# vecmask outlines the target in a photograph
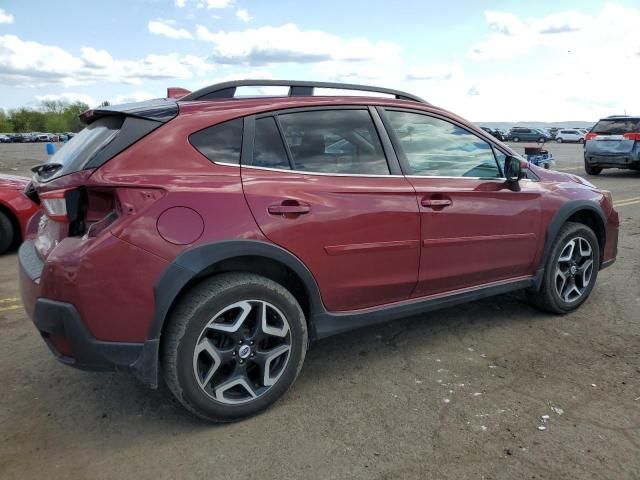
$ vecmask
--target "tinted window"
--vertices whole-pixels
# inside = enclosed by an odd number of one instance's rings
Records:
[[[63,175],[83,169],[95,155],[115,138],[120,131],[124,120],[124,116],[108,116],[100,119],[93,122],[61,147],[50,159],[47,163],[54,163],[61,164],[62,168],[54,173],[58,176]]]
[[[621,135],[627,133],[638,132],[640,129],[640,119],[603,119],[598,122],[592,130],[592,132],[600,134],[616,134]]]
[[[321,110],[317,111],[283,114],[278,116],[286,140],[290,148],[296,170],[326,173],[381,175],[389,174],[389,170],[379,138],[368,110]]]
[[[272,116],[256,120],[255,132],[255,136],[252,165],[271,168],[290,169],[289,161],[279,132],[274,118]]]
[[[201,153],[213,162],[217,162],[235,164],[239,164],[241,152],[243,123],[242,119],[236,119],[224,123],[213,126],[192,134],[189,138],[190,143]]]
[[[387,115],[394,131],[399,139],[402,148],[407,158],[412,174],[430,176],[481,177],[501,177],[491,146],[484,140],[449,122],[425,115],[398,111],[388,111]]]

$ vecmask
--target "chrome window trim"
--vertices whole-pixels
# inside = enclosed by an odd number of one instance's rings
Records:
[[[331,176],[348,177],[390,178],[427,178],[450,179],[456,179],[479,180],[492,181],[496,180],[505,181],[507,178],[499,177],[492,178],[482,177],[467,177],[445,176],[425,176],[384,174],[386,175],[362,174],[338,173],[331,173],[304,171],[287,169],[281,169],[268,167],[252,166],[242,165],[242,168],[289,173],[301,175]],[[217,165],[236,167],[240,168],[240,165],[221,162],[213,162]],[[525,181],[530,179],[521,179]]]

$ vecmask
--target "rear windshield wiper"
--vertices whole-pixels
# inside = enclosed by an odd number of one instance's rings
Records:
[[[31,171],[39,175],[46,176],[51,175],[64,166],[59,163],[45,163],[43,164],[37,165],[31,168]]]

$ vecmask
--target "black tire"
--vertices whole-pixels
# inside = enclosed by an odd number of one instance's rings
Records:
[[[517,143],[518,142],[520,141],[519,137],[516,136],[512,138],[512,141]]]
[[[585,172],[589,175],[597,176],[598,175],[602,172],[602,167],[595,166],[591,165],[585,160],[584,164],[585,170]]]
[[[563,139],[559,137],[556,137],[556,142],[558,143],[562,143],[563,141]]]
[[[580,138],[579,141],[580,144],[584,144],[585,143],[585,139],[584,138]]]
[[[0,211],[0,254],[4,253],[11,247],[14,242],[15,238],[15,231],[14,226],[11,220],[4,212]]]
[[[561,229],[553,245],[545,262],[543,281],[539,291],[531,290],[526,292],[528,301],[541,310],[557,314],[565,314],[576,310],[589,296],[596,282],[600,261],[600,249],[596,235],[589,227],[581,223],[567,222]],[[593,265],[589,280],[581,295],[575,300],[568,302],[561,297],[556,288],[556,266],[562,252],[568,241],[577,237],[585,239],[589,244],[593,253]]]
[[[544,138],[539,138],[538,141],[538,143],[545,143],[546,139]]]
[[[179,401],[190,411],[201,418],[214,422],[231,422],[258,414],[269,407],[285,393],[295,380],[304,362],[308,341],[307,325],[303,311],[293,295],[281,285],[271,280],[254,274],[242,273],[225,273],[206,279],[190,290],[172,310],[161,343],[161,359],[164,378],[169,388]],[[290,350],[285,365],[274,384],[257,397],[240,404],[221,403],[202,389],[194,371],[194,358],[196,346],[206,325],[213,320],[212,316],[233,304],[248,300],[264,301],[276,307],[286,318],[289,328]],[[234,353],[234,363],[241,358]]]

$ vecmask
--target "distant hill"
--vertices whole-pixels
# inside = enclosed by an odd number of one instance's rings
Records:
[[[473,122],[479,126],[502,129],[508,129],[512,127],[548,128],[554,127],[561,128],[591,128],[597,122],[575,121],[547,122],[532,121],[522,121],[518,122]]]

